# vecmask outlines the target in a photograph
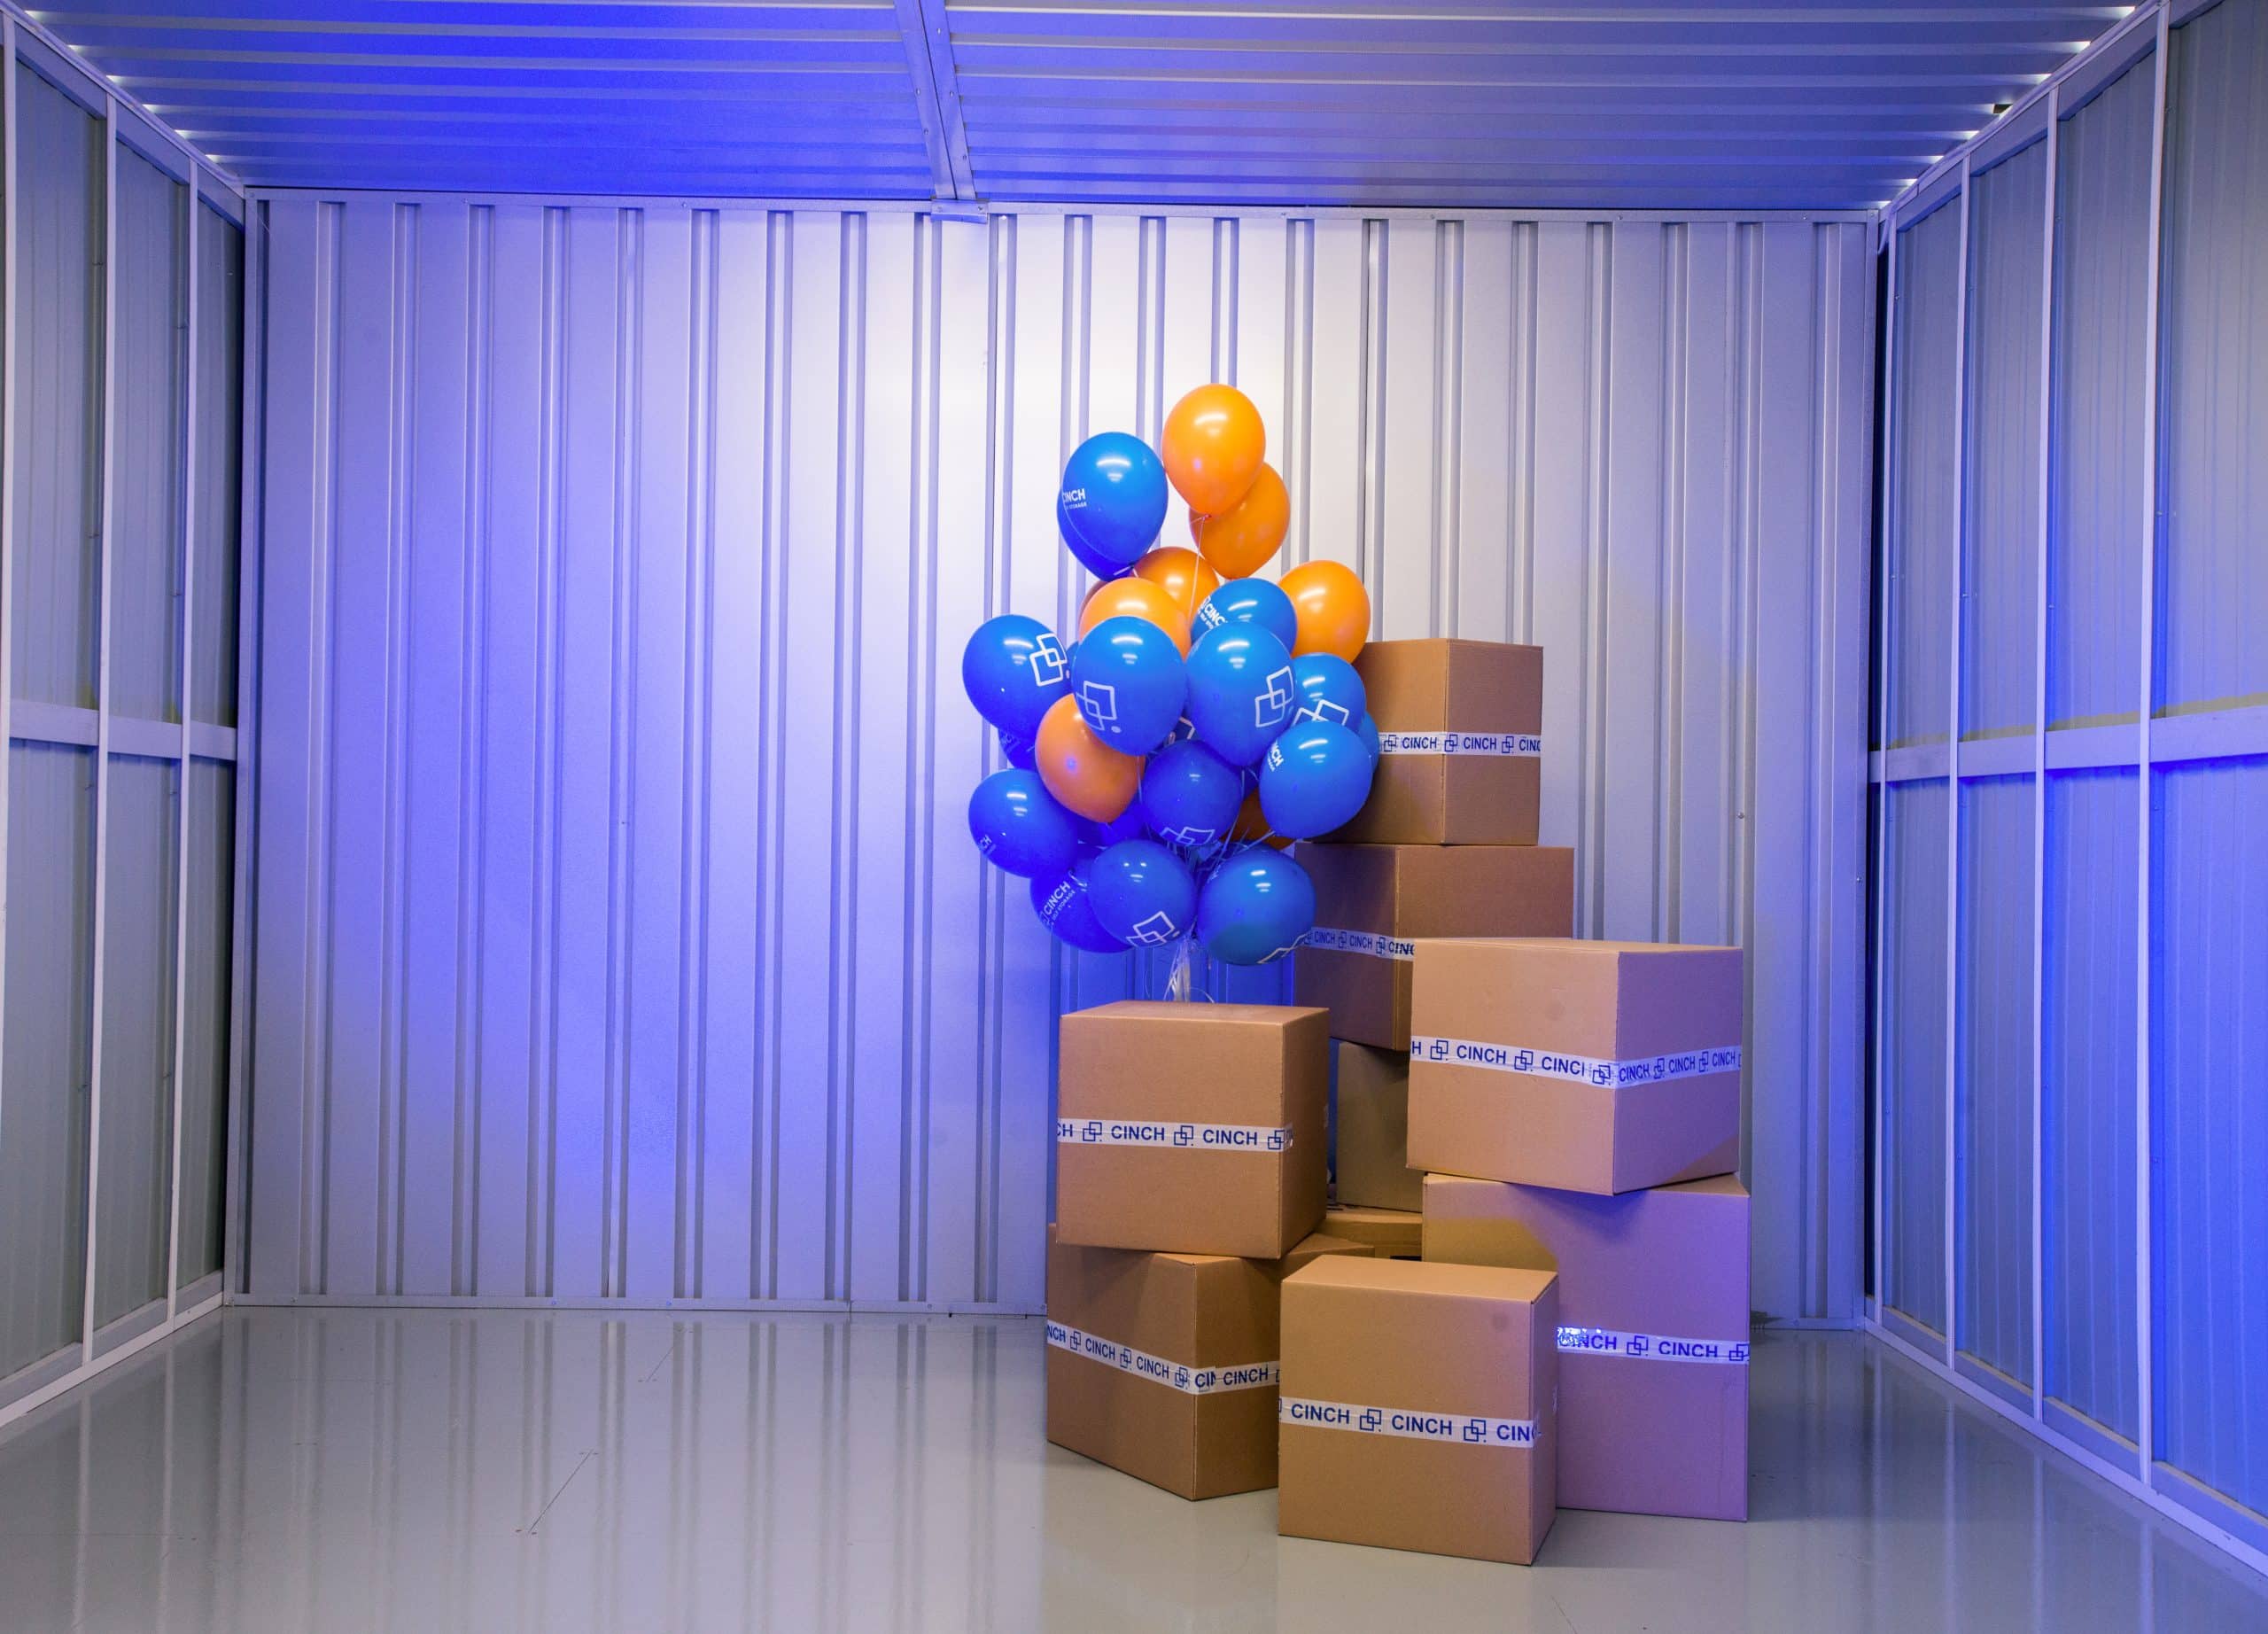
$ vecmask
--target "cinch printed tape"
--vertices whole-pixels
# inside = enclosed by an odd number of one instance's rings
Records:
[[[1411,1061],[1474,1066],[1511,1073],[1607,1086],[1654,1082],[1738,1070],[1741,1065],[1741,1047],[1728,1046],[1625,1061],[1602,1060],[1516,1046],[1413,1035],[1410,1051]]]
[[[1276,1386],[1279,1374],[1279,1364],[1272,1360],[1225,1367],[1193,1367],[1141,1351],[1050,1320],[1046,1325],[1046,1343],[1106,1366],[1193,1396]]]
[[[1402,961],[1414,959],[1414,941],[1377,934],[1345,930],[1317,927],[1309,930],[1302,940],[1301,945],[1325,950],[1353,953]]]
[[[1536,1443],[1535,1422],[1472,1415],[1435,1413],[1280,1397],[1278,1422],[1462,1444],[1532,1449]]]
[[[1533,758],[1541,755],[1541,735],[1516,733],[1479,733],[1441,731],[1380,732],[1379,736],[1381,755],[1441,754]]]
[[[1281,1152],[1293,1146],[1293,1129],[1099,1118],[1058,1118],[1057,1138],[1060,1144],[1132,1146],[1212,1151],[1248,1152]]]
[[[1731,1341],[1703,1340],[1589,1327],[1562,1326],[1557,1329],[1557,1349],[1563,1353],[1615,1355],[1635,1359],[1747,1366],[1751,1344],[1747,1340]]]

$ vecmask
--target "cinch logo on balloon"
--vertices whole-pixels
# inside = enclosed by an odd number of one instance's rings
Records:
[[[1091,724],[1099,727],[1114,725],[1118,720],[1115,688],[1108,683],[1089,681],[1080,689],[1081,710]]]
[[[1265,690],[1255,701],[1255,727],[1264,728],[1278,725],[1285,721],[1293,701],[1295,690],[1293,669],[1286,666],[1269,674],[1265,680]]]
[[[1208,845],[1220,837],[1219,831],[1211,828],[1185,826],[1180,828],[1158,830],[1159,837],[1170,844],[1196,848]]]
[[[1159,911],[1135,924],[1127,938],[1130,944],[1143,945],[1157,945],[1171,941],[1180,933],[1167,914]]]
[[[1295,720],[1307,720],[1352,727],[1353,721],[1351,713],[1346,706],[1325,699],[1317,699],[1301,710],[1294,718]]]
[[[1068,666],[1062,650],[1052,634],[1044,634],[1036,640],[1029,658],[1035,682],[1041,687],[1051,687],[1060,683]]]
[[[1061,502],[1068,509],[1083,509],[1086,502],[1086,490],[1083,487],[1061,489]]]

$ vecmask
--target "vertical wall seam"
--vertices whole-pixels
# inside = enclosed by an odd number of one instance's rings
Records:
[[[454,1150],[451,1293],[478,1293],[479,1219],[477,1178],[482,1165],[480,1052],[485,1031],[480,1000],[485,984],[485,945],[481,896],[484,885],[483,855],[491,820],[483,749],[487,724],[485,625],[493,541],[487,473],[492,455],[490,416],[492,358],[493,205],[479,205],[469,210],[466,276],[469,292],[464,385],[467,405],[463,488],[462,606],[460,621],[459,772],[462,811],[476,813],[469,834],[460,823],[457,893]]]
[[[1013,583],[1014,385],[1016,219],[995,215],[987,223],[987,257],[985,556],[988,568],[986,616],[1008,610]],[[1000,871],[987,869],[984,875],[989,937],[980,941],[980,965],[984,979],[980,1000],[980,1073],[975,1156],[972,1259],[975,1299],[990,1301],[998,1279],[998,1181],[1004,1079],[1005,1019],[1007,1005],[1006,936],[1006,883]],[[983,764],[990,770],[996,743],[987,733]],[[1163,254],[1163,222],[1160,223],[1160,247]]]
[[[1213,327],[1211,357],[1211,379],[1233,385],[1238,383],[1239,350],[1239,293],[1240,287],[1240,221],[1235,217],[1220,217],[1214,222]]]
[[[386,825],[382,945],[383,966],[379,1198],[377,1286],[398,1296],[403,1292],[407,1167],[407,913],[410,892],[408,828],[410,791],[406,717],[409,709],[408,609],[414,601],[416,553],[412,521],[416,502],[416,401],[412,381],[420,318],[416,272],[422,206],[399,203],[392,207],[392,416],[391,424],[385,712],[386,767],[383,806]]]
[[[916,288],[924,323],[917,326],[917,355],[923,371],[917,397],[916,531],[915,666],[921,812],[917,866],[920,886],[919,992],[916,1009],[919,1070],[908,1089],[916,1096],[915,1115],[902,1124],[919,1158],[909,1155],[906,1212],[910,1234],[901,1298],[928,1298],[928,1212],[934,1062],[932,1024],[934,1003],[936,771],[936,616],[939,532],[937,518],[939,420],[937,396],[942,349],[943,228],[934,218],[925,218],[920,264],[928,283]]]
[[[610,534],[610,642],[606,1017],[602,1124],[602,1210],[600,1292],[610,1297],[623,1294],[626,1219],[625,1130],[627,1086],[630,791],[634,651],[630,634],[634,613],[631,556],[634,535],[635,434],[641,293],[637,257],[641,212],[625,207],[615,211],[615,409],[612,444],[614,463]]]
[[[1361,324],[1358,378],[1355,573],[1371,589],[1371,614],[1370,638],[1378,639],[1384,630],[1387,588],[1378,569],[1378,556],[1383,547],[1386,477],[1386,428],[1384,422],[1387,331],[1389,222],[1367,217],[1362,224]]]
[[[1587,322],[1582,595],[1580,625],[1579,667],[1581,678],[1577,714],[1585,723],[1577,790],[1579,857],[1577,916],[1593,938],[1604,936],[1606,844],[1606,742],[1612,724],[1606,622],[1612,495],[1613,228],[1596,222],[1586,226]]]
[[[1457,497],[1462,478],[1464,224],[1457,220],[1435,223],[1434,358],[1430,493],[1433,604],[1429,610],[1428,634],[1436,636],[1458,634],[1461,517]]]
[[[1806,494],[1808,537],[1821,542],[1806,556],[1813,634],[1803,645],[1809,728],[1804,740],[1802,910],[1798,921],[1805,944],[1803,1001],[1796,1010],[1803,1092],[1797,1100],[1800,1130],[1797,1150],[1806,1155],[1796,1175],[1797,1218],[1824,1227],[1825,1189],[1818,1181],[1827,1161],[1826,1124],[1819,1102],[1826,1080],[1826,1033],[1817,1019],[1827,1000],[1827,923],[1828,813],[1821,810],[1815,779],[1821,766],[1831,766],[1833,714],[1821,680],[1831,675],[1829,648],[1835,636],[1833,608],[1834,573],[1821,568],[1837,561],[1835,517],[1829,503],[1837,425],[1831,416],[1839,359],[1827,342],[1827,315],[1835,268],[1829,253],[1835,228],[1814,225],[1808,237],[1813,267],[1807,337],[1811,401],[1805,424],[1812,445]],[[1804,1262],[1815,1259],[1809,1233],[1799,1241],[1798,1275],[1804,1287],[1813,1284]],[[1818,1310],[1825,1299],[1822,1267],[1810,1305]]]
[[[686,552],[687,558],[682,623],[683,657],[680,678],[682,807],[680,816],[679,985],[676,1054],[676,1139],[674,1148],[672,1287],[678,1297],[699,1298],[704,1287],[705,1195],[703,1153],[708,1117],[704,1042],[707,1022],[713,671],[710,634],[714,589],[716,397],[718,359],[718,272],[720,213],[709,208],[689,214]]]
[[[1313,387],[1314,219],[1305,218],[1288,222],[1286,236],[1286,343],[1285,398],[1295,430],[1287,442],[1287,455],[1293,455],[1297,470],[1283,471],[1292,502],[1291,565],[1311,560],[1310,524]]]
[[[312,429],[316,540],[311,542],[310,676],[321,704],[308,712],[315,766],[309,772],[310,836],[306,853],[306,890],[313,917],[303,952],[300,984],[315,1029],[313,1062],[303,1038],[301,1095],[314,1089],[315,1105],[303,1108],[298,1292],[327,1293],[329,1257],[327,1193],[333,1162],[330,1141],[334,1053],[333,1003],[329,951],[338,875],[330,859],[331,815],[337,805],[338,695],[330,667],[336,650],[340,385],[338,341],[343,273],[338,249],[344,206],[323,201],[315,208],[317,318],[314,348],[317,400]]]
[[[779,210],[767,215],[768,292],[775,326],[767,336],[766,481],[763,612],[765,675],[761,719],[766,727],[762,832],[768,844],[768,870],[759,917],[768,921],[759,1008],[765,1020],[761,1037],[765,1145],[759,1173],[764,1177],[757,1216],[763,1222],[763,1252],[752,1264],[763,1297],[776,1297],[780,1257],[782,1070],[781,970],[787,955],[785,912],[788,645],[791,604],[791,479],[793,440],[795,216]]]
[[[1510,518],[1511,561],[1507,574],[1506,629],[1510,639],[1527,645],[1534,642],[1534,484],[1537,387],[1538,225],[1533,222],[1513,223],[1511,308],[1513,362],[1507,384],[1511,403],[1508,417],[1509,458],[1514,495]]]
[[[1657,616],[1656,765],[1659,767],[1654,817],[1655,857],[1652,934],[1671,944],[1682,939],[1682,813],[1686,786],[1683,749],[1684,634],[1689,607],[1686,577],[1687,537],[1689,523],[1688,453],[1691,319],[1689,227],[1681,222],[1663,229],[1663,313],[1660,367],[1663,387],[1658,432],[1661,458],[1657,519],[1659,561],[1656,581],[1663,587]]]
[[[867,215],[861,213],[845,216],[838,300],[841,325],[838,424],[836,629],[843,634],[839,644],[835,702],[835,779],[833,877],[843,908],[831,978],[831,1031],[838,1086],[830,1129],[827,1288],[831,1296],[848,1297],[851,1291],[852,1223],[855,1198],[858,1015],[857,978],[859,892],[862,691],[858,660],[864,645],[866,354]]]
[[[565,727],[563,704],[563,541],[565,509],[565,353],[570,303],[568,240],[572,218],[565,207],[547,206],[541,215],[541,355],[539,387],[539,476],[536,716],[533,735],[539,755],[532,875],[530,1062],[524,1294],[548,1296],[555,1290],[558,1047],[555,997],[561,960],[557,906],[560,894],[561,779]]]

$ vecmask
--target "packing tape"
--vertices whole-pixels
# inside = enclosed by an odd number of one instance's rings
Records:
[[[1557,1330],[1557,1349],[1564,1354],[1616,1355],[1635,1359],[1745,1366],[1749,1363],[1750,1341],[1699,1340],[1582,1327],[1560,1326]]]
[[[1414,959],[1414,942],[1379,934],[1337,929],[1317,927],[1310,930],[1301,940],[1301,945],[1323,950],[1353,953],[1407,961]]]
[[[1293,1146],[1293,1129],[1100,1118],[1058,1118],[1057,1128],[1058,1144],[1128,1146],[1230,1152],[1280,1152]]]
[[[1740,1046],[1720,1047],[1630,1060],[1597,1059],[1517,1046],[1413,1035],[1410,1049],[1411,1061],[1480,1067],[1499,1071],[1607,1086],[1653,1082],[1739,1070],[1742,1053]]]
[[[1454,1443],[1530,1449],[1537,1443],[1535,1422],[1473,1415],[1432,1413],[1285,1397],[1279,1397],[1278,1422]]]
[[[1388,756],[1429,754],[1534,758],[1541,755],[1541,736],[1535,734],[1456,732],[1444,730],[1384,732],[1379,733],[1380,754]]]
[[[1203,1395],[1277,1386],[1280,1365],[1274,1360],[1223,1367],[1191,1367],[1051,1320],[1046,1323],[1046,1343],[1126,1373],[1191,1395]]]

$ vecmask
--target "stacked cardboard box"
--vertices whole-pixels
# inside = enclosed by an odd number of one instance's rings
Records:
[[[1415,1255],[1420,1194],[1403,1148],[1414,951],[1421,938],[1472,936],[1568,936],[1573,927],[1573,852],[1537,845],[1543,658],[1541,648],[1456,640],[1371,642],[1356,660],[1382,746],[1371,798],[1354,821],[1323,843],[1302,844],[1297,854],[1317,887],[1317,924],[1294,957],[1295,1002],[1326,1008],[1337,1047],[1335,1201],[1340,1205],[1407,1215],[1398,1236]]]
[[[1065,1015],[1060,1023],[1056,1222],[1050,1233],[1047,1291],[1046,1431],[1052,1442],[1192,1499],[1273,1486],[1277,1459],[1278,1303],[1284,1278],[1318,1257],[1370,1255],[1369,1246],[1313,1233],[1324,1210],[1328,1037],[1322,1011],[1295,1007],[1125,1002]]]

